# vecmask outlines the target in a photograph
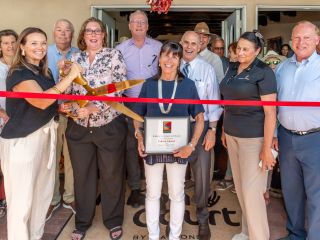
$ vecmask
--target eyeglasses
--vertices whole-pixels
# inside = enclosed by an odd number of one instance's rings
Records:
[[[144,20],[131,20],[130,23],[133,23],[139,25],[139,24],[144,25],[146,25],[148,23]]]
[[[224,49],[224,47],[215,47],[212,49],[219,51],[225,50]]]
[[[91,35],[96,34],[94,35],[99,35],[103,32],[102,31],[101,29],[85,29],[85,34],[87,35]]]
[[[273,60],[275,61],[268,61],[264,62],[268,65],[272,65],[270,64],[277,65],[282,61],[278,60]]]

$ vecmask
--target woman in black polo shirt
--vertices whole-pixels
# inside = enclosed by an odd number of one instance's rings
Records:
[[[265,240],[270,238],[265,201],[263,195],[266,189],[267,177],[266,169],[271,169],[275,164],[275,160],[271,152],[271,147],[276,121],[276,108],[272,106],[225,106],[224,117],[224,132],[222,138],[222,142],[228,150],[237,194],[242,211],[242,232],[236,235],[231,239],[246,239]],[[220,90],[225,100],[256,100],[271,101],[276,100],[276,82],[274,73],[268,66],[257,58],[257,56],[263,46],[263,38],[261,34],[257,32],[245,32],[240,38],[237,45],[237,51],[238,62],[230,64],[228,71],[220,86]],[[259,167],[260,159],[263,164]]]
[[[5,187],[7,202],[7,209],[8,239],[26,240],[31,239],[41,239],[45,223],[45,216],[53,195],[55,170],[55,163],[56,125],[54,118],[57,114],[57,101],[54,99],[6,98],[6,109],[9,119],[1,133],[0,142],[0,153],[1,165],[5,181]],[[8,91],[19,92],[31,92],[57,94],[63,92],[80,72],[82,68],[77,64],[73,65],[69,74],[55,85],[53,78],[47,66],[47,36],[40,28],[26,28],[19,36],[16,53],[6,81],[6,87]]]

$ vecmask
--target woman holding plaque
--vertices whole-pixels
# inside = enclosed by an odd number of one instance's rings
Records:
[[[228,151],[237,195],[242,211],[242,232],[236,235],[231,239],[244,239],[265,240],[270,238],[266,207],[264,197],[264,193],[266,189],[268,170],[273,168],[276,162],[272,154],[271,148],[276,122],[276,108],[273,106],[225,106],[223,127],[222,142]],[[277,88],[275,76],[271,68],[261,61],[257,57],[263,46],[264,41],[262,35],[258,32],[244,32],[238,41],[236,50],[238,62],[231,63],[225,77],[220,84],[220,91],[224,100],[236,100],[275,101]]]
[[[103,102],[99,101],[92,101],[80,108],[77,103],[73,103],[71,109],[69,104],[62,104],[62,110],[67,111],[71,110],[74,116],[73,119],[69,118],[66,133],[66,137],[70,154],[74,175],[75,201],[76,214],[75,217],[75,228],[71,236],[71,240],[80,240],[84,238],[87,231],[92,223],[96,208],[96,198],[98,179],[98,174],[100,173],[102,216],[104,225],[109,231],[110,239],[114,240],[121,239],[122,233],[122,226],[124,215],[124,153],[126,126],[125,119],[120,113]],[[103,23],[99,20],[93,17],[86,20],[82,25],[79,33],[78,42],[78,46],[81,52],[76,53],[72,56],[71,60],[80,64],[84,69],[83,76],[88,81],[88,85],[93,88],[103,86],[107,84],[119,82],[126,80],[126,69],[121,53],[117,50],[106,47],[107,34]],[[68,90],[69,93],[77,95],[86,95],[87,91],[83,86],[73,83]]]
[[[176,149],[170,154],[145,154],[144,137],[142,129],[142,123],[134,120],[135,131],[135,135],[138,141],[138,149],[140,156],[144,158],[144,162],[146,181],[146,199],[145,203],[146,209],[146,218],[149,235],[149,240],[154,240],[159,239],[160,235],[159,221],[160,207],[160,199],[162,186],[164,166],[166,167],[168,184],[168,190],[170,202],[170,227],[169,240],[180,239],[184,215],[185,206],[184,193],[184,185],[187,163],[196,146],[202,132],[204,124],[203,114],[204,110],[202,105],[176,104],[162,104],[164,103],[154,104],[141,103],[136,104],[135,111],[139,114],[146,117],[160,117],[164,119],[167,117],[187,117],[192,116],[196,121],[195,131],[188,144]],[[139,97],[144,98],[198,99],[199,97],[194,82],[182,75],[179,70],[180,61],[182,57],[182,47],[179,43],[173,42],[166,42],[161,48],[159,60],[159,75],[153,78],[147,79],[143,86]],[[189,130],[185,128],[185,133]]]

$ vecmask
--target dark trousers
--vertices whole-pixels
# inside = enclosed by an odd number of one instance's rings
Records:
[[[97,189],[98,171],[100,176],[101,203],[102,207],[102,216],[104,225],[109,229],[123,224],[124,212],[124,153],[126,126],[124,117],[120,115],[111,122],[104,126],[100,127],[84,127],[77,124],[72,120],[69,119],[66,134],[74,175],[74,185],[76,210],[75,223],[76,229],[85,232],[91,225],[95,213]]]
[[[125,159],[126,159],[127,181],[129,186],[131,190],[135,190],[140,189],[140,181],[141,173],[139,161],[138,149],[137,144],[137,140],[134,135],[135,130],[133,125],[133,121],[132,118],[126,117],[127,125],[126,147]],[[125,104],[128,108],[132,109],[134,103],[125,103]]]
[[[198,219],[199,224],[207,223],[209,216],[209,212],[207,206],[208,199],[210,188],[210,169],[211,165],[210,156],[210,151],[205,151],[202,145],[203,141],[209,125],[207,120],[205,123],[203,132],[199,140],[195,150],[192,155],[192,159],[190,162],[191,169],[194,177],[195,183],[195,194],[197,221]],[[191,136],[193,136],[194,129],[195,123],[191,123]]]
[[[289,232],[289,240],[300,240],[304,239],[313,240],[318,240],[320,231],[320,149],[319,145],[320,141],[320,132],[313,133],[303,136],[295,135],[280,125],[278,132],[279,146],[279,155],[282,189],[286,208],[288,216],[287,229]],[[305,216],[307,216],[307,230],[305,230]]]

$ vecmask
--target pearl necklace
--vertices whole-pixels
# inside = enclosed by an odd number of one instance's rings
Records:
[[[166,114],[167,114],[171,111],[172,103],[169,103],[167,110],[164,109],[164,105],[163,103],[159,103],[159,106],[161,113]],[[162,99],[163,98],[162,93],[162,81],[160,78],[158,81],[158,95],[159,99]],[[176,93],[177,85],[178,81],[176,76],[176,78],[174,83],[174,87],[173,92],[171,98],[172,99],[174,99]]]

